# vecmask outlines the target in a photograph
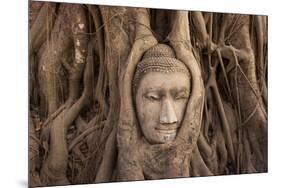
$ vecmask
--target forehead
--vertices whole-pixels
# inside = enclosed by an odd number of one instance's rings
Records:
[[[184,73],[180,72],[167,73],[155,72],[150,72],[143,76],[140,82],[138,90],[139,89],[145,90],[150,89],[162,89],[166,90],[175,89],[189,88],[190,84],[190,80],[188,76]]]

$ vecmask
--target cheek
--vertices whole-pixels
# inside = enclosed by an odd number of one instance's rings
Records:
[[[147,123],[151,124],[157,122],[159,119],[159,115],[160,107],[161,107],[160,103],[156,102],[151,102],[144,99],[138,102],[137,107],[138,116],[140,123]]]
[[[174,107],[178,118],[179,120],[180,121],[181,121],[184,115],[186,110],[187,100],[183,101],[178,101],[174,103]]]
[[[144,106],[143,108],[144,110],[143,114],[144,113],[147,119],[147,121],[157,121],[159,116],[161,106],[159,102],[147,102]]]

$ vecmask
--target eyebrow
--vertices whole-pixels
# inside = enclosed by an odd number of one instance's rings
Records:
[[[165,94],[165,90],[161,88],[150,88],[146,90],[145,91],[143,94],[144,96],[151,93],[159,95],[163,95]],[[172,95],[182,94],[180,93],[182,93],[186,95],[190,94],[189,93],[189,89],[186,87],[184,87],[179,89],[177,88],[173,88],[168,91],[172,93]]]
[[[180,93],[188,94],[189,93],[188,90],[189,92],[188,88],[184,87],[179,89],[177,88],[173,88],[169,91],[174,95]]]
[[[150,87],[152,88],[145,89],[145,93],[152,92],[157,92],[162,91],[164,90],[160,87],[152,87],[154,88]]]

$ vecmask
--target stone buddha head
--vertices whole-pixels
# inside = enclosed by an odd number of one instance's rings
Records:
[[[136,109],[136,113],[143,137],[151,144],[160,144],[169,143],[175,140],[185,114],[186,108],[189,98],[191,86],[190,73],[184,63],[176,59],[174,51],[167,45],[163,44],[159,44],[147,50],[141,61],[137,65],[133,81],[133,86],[134,100]]]

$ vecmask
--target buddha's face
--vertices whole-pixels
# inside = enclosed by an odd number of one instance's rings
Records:
[[[155,72],[151,72],[143,76],[139,83],[136,94],[136,106],[137,114],[140,126],[143,134],[147,141],[152,144],[156,144],[169,143],[175,139],[183,118],[185,113],[186,106],[188,101],[190,90],[190,80],[186,74],[179,72],[167,73]]]

